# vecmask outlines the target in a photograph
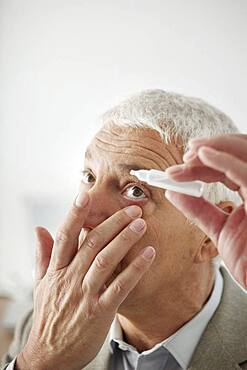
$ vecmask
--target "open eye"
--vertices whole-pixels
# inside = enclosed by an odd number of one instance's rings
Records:
[[[131,186],[130,186],[125,190],[124,195],[131,199],[145,199],[146,197],[145,193],[144,192],[139,186],[133,185]]]
[[[91,172],[87,171],[82,171],[82,175],[81,180],[84,184],[89,184],[94,182],[95,180],[95,179]]]

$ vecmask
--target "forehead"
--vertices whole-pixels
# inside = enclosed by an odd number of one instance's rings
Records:
[[[111,162],[120,167],[125,167],[126,169],[149,168],[156,168],[163,169],[174,164],[182,162],[182,156],[183,152],[181,143],[171,143],[167,144],[163,142],[158,132],[148,128],[135,128],[111,126],[104,126],[94,137],[87,149],[85,155],[86,162],[105,160]]]

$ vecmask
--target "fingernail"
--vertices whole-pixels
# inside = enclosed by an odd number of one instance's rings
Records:
[[[185,162],[193,159],[196,158],[197,155],[198,154],[193,151],[190,150],[183,155],[183,159]]]
[[[153,257],[155,253],[155,251],[153,247],[149,246],[150,247],[145,248],[143,252],[141,254],[144,259],[148,261],[150,261]]]
[[[89,197],[87,193],[81,192],[77,195],[75,202],[76,206],[79,207],[85,207],[87,204],[89,200]]]
[[[171,196],[171,192],[172,191],[166,190],[164,196],[165,194],[165,196],[170,202]]]
[[[131,223],[129,227],[130,227],[131,230],[135,232],[139,232],[143,230],[145,226],[145,222],[144,220],[140,218],[141,219],[137,219]]]
[[[169,175],[172,174],[170,175],[181,173],[183,172],[184,165],[177,165],[170,167],[166,169],[166,173]]]
[[[204,146],[203,146],[198,150],[198,154],[199,158],[201,156],[207,156],[209,158],[214,158],[218,153],[218,151],[210,147]]]
[[[190,148],[201,143],[206,141],[208,138],[204,137],[200,137],[202,138],[196,138],[190,139],[188,145]]]
[[[135,218],[141,216],[142,212],[141,208],[137,206],[133,205],[134,206],[131,206],[125,209],[126,214],[130,217],[133,218]]]

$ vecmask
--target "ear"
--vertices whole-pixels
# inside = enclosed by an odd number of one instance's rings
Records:
[[[205,235],[199,247],[196,256],[195,254],[194,262],[196,263],[200,263],[209,262],[210,260],[218,255],[218,251],[216,247],[210,238]]]
[[[209,262],[210,260],[218,255],[218,251],[217,248],[209,237],[205,235],[202,240],[195,257],[194,262],[197,263]],[[224,211],[224,212],[230,214],[237,206],[231,201],[222,201],[216,206],[220,208]]]

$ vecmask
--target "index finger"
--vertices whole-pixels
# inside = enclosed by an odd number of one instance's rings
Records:
[[[227,134],[211,138],[204,138],[194,139],[189,142],[190,152],[194,152],[197,153],[201,146],[207,146],[212,148],[232,155],[242,160],[247,161],[247,135],[243,134]],[[192,164],[190,160],[187,161]]]
[[[77,271],[81,275],[86,274],[94,259],[99,252],[104,248],[132,221],[138,217],[141,217],[142,213],[142,209],[136,205],[133,205],[126,208],[118,210],[118,211],[105,220],[95,228],[88,233],[72,263],[71,264],[71,268],[73,272]]]
[[[221,182],[230,189],[234,191],[239,191],[239,185],[234,182],[227,177],[225,172],[216,170],[209,167],[207,167],[203,162],[201,166],[196,166],[192,165],[185,163],[187,164],[183,164],[172,166],[166,169],[167,174],[172,180],[182,182],[186,182],[198,180],[208,183]]]
[[[80,233],[86,218],[88,214],[90,201],[89,200],[89,195],[84,192],[80,192],[74,202],[64,222],[57,233],[54,244],[50,262],[48,269],[53,271],[61,269],[69,265],[72,260],[78,249],[78,241]]]

